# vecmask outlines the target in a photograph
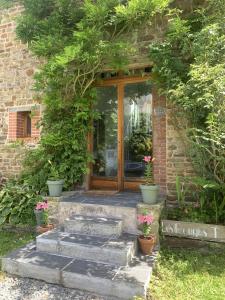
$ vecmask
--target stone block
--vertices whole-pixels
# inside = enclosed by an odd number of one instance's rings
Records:
[[[96,293],[106,296],[111,297],[116,297],[120,299],[133,299],[134,296],[145,296],[146,292],[149,282],[152,270],[152,265],[138,259],[129,266],[122,268],[123,269],[107,264],[98,264],[94,262],[87,261],[81,260],[75,260],[67,267],[63,270],[62,275],[62,282],[64,286],[71,288],[77,288]]]
[[[109,297],[115,297],[119,299],[133,299],[134,296],[140,296],[145,297],[152,271],[152,267],[155,259],[153,255],[149,257],[136,257],[128,267],[120,268],[107,264],[103,264],[82,260],[75,260],[62,271],[62,282],[64,286],[71,288],[77,288],[96,293]]]
[[[60,232],[54,232],[46,234],[37,237],[37,250],[76,258],[81,258],[90,260],[95,261],[107,263],[112,263],[118,265],[127,265],[130,261],[132,257],[136,254],[136,236],[133,236],[125,234],[118,238],[114,238],[100,237],[87,235],[71,234]]]
[[[64,202],[60,202],[59,211],[59,224],[63,224],[65,219],[70,217],[74,214],[77,214],[96,217],[96,216],[123,219],[123,232],[125,232],[133,234],[137,234],[137,222],[136,207],[113,206],[110,202],[108,205],[104,205],[96,203],[92,204],[72,202],[66,201],[67,202],[62,201]]]
[[[161,199],[160,200],[158,203],[150,205],[151,204],[142,203],[138,203],[137,208],[137,214],[140,214],[144,212],[142,211],[147,211],[148,213],[153,215],[154,216],[154,220],[157,221],[160,219],[161,212],[164,206],[164,201],[165,200]]]
[[[33,252],[36,248],[36,247],[35,243],[30,243],[25,246],[18,249],[12,252],[6,256],[2,258],[2,270],[7,272],[11,274],[19,275],[19,271],[17,259],[26,257],[29,254]]]
[[[79,215],[75,215],[69,219],[65,220],[64,225],[65,231],[71,233],[76,233],[92,235],[103,236],[120,236],[122,232],[122,220],[118,219],[109,218],[103,217],[94,217]]]
[[[3,270],[12,274],[36,279],[43,280],[50,283],[61,283],[61,270],[71,262],[72,262],[72,258],[54,255],[47,253],[40,252],[34,251],[28,254],[20,252],[21,256],[12,257],[8,256],[4,262],[4,268]]]
[[[166,220],[162,220],[162,233],[169,236],[175,236],[202,240],[220,242],[225,243],[225,226],[220,225],[208,224],[189,222],[178,221]]]

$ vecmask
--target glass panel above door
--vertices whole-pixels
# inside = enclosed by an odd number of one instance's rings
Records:
[[[144,156],[151,155],[152,153],[152,103],[151,84],[148,82],[142,82],[140,83],[131,83],[125,85],[124,96],[124,174],[125,178],[138,178],[143,177],[144,173],[145,165],[143,160]]]
[[[112,177],[116,177],[117,175],[118,164],[117,160],[117,133],[118,115],[117,86],[109,86],[107,87],[101,87],[97,88],[97,102],[95,108],[99,115],[99,119],[94,122],[93,151],[94,159],[95,161],[93,165],[93,176]]]

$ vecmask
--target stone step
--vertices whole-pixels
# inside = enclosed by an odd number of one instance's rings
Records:
[[[61,256],[37,251],[32,248],[28,249],[26,247],[17,251],[2,259],[2,269],[7,272],[15,275],[42,280],[51,283],[60,284],[66,287],[82,290],[108,297],[115,297],[126,300],[133,299],[134,296],[140,296],[145,297],[149,282],[155,257],[154,255],[149,257],[135,257],[132,261],[129,266],[119,267],[115,265],[95,262],[86,260],[76,259],[66,256]]]
[[[85,235],[85,234],[95,236],[114,236],[119,237],[122,233],[122,221],[123,220],[119,219],[100,217],[95,217],[79,215],[75,215],[70,218],[65,220],[64,224],[64,228],[65,232],[72,233],[77,233]]]
[[[94,236],[75,234],[68,233],[55,230],[38,236],[36,239],[37,250],[39,251],[51,253],[78,258],[86,259],[99,262],[112,263],[120,265],[127,265],[136,252],[136,244],[137,237],[133,235],[128,234],[124,234],[118,238]]]

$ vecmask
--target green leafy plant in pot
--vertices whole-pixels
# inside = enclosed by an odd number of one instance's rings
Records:
[[[49,224],[48,211],[48,203],[46,200],[42,202],[38,202],[34,210],[34,214],[35,212],[37,226],[36,231],[39,233],[43,233],[53,229],[54,227],[54,225],[53,224]]]
[[[147,213],[147,211],[142,212],[144,213],[138,215],[137,217],[139,224],[141,224],[142,229],[142,233],[138,238],[140,249],[144,255],[149,255],[151,254],[155,244],[155,235],[152,235],[151,232],[151,226],[154,220],[154,217],[150,214]]]
[[[47,182],[48,187],[49,191],[49,195],[52,197],[57,197],[61,196],[64,183],[64,179],[62,179],[61,180],[60,175],[55,165],[50,161],[49,160],[50,168],[50,173],[49,178]]]
[[[150,156],[145,156],[143,160],[145,161],[146,165],[145,173],[145,177],[146,183],[140,185],[141,192],[142,194],[143,202],[149,204],[153,204],[157,202],[157,199],[159,191],[159,186],[153,183],[153,164],[154,158]]]

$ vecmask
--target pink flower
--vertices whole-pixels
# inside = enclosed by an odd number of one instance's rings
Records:
[[[146,215],[145,217],[145,221],[148,225],[152,224],[153,220],[154,219],[152,215]]]
[[[143,215],[138,215],[137,220],[138,218],[139,223],[142,224],[145,222],[145,216]]]
[[[150,162],[152,159],[152,157],[150,156],[144,156],[144,159],[142,159],[146,162]]]
[[[153,221],[153,219],[154,219],[152,215],[145,215],[141,214],[143,215],[138,215],[137,218],[139,223],[142,224],[147,223],[147,225],[151,225]]]
[[[48,203],[46,202],[38,202],[36,206],[36,210],[43,210],[48,209]]]
[[[42,204],[41,203],[37,203],[36,208],[37,210],[41,210],[42,208]]]
[[[48,209],[48,203],[44,202],[42,205],[43,210],[44,209]]]

